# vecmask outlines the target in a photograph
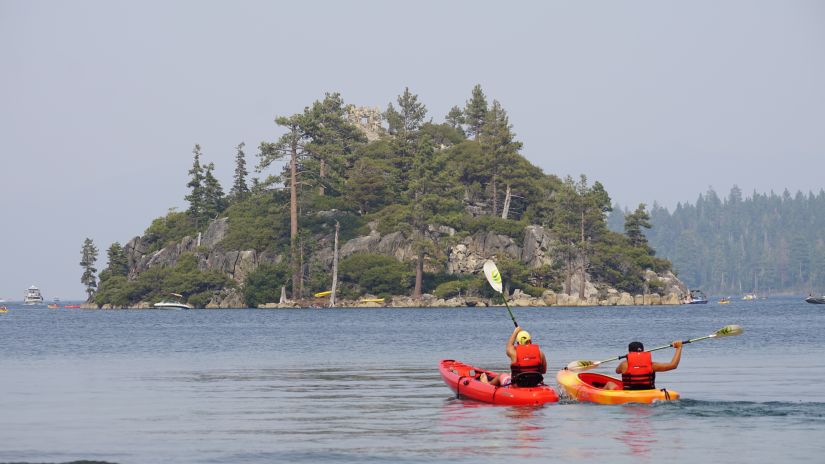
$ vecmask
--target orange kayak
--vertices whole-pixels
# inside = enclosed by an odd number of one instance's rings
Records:
[[[439,369],[441,376],[450,389],[458,395],[456,396],[492,404],[505,405],[541,405],[547,403],[557,402],[559,398],[554,388],[543,383],[533,387],[518,387],[514,385],[503,387],[498,387],[480,381],[479,377],[483,372],[491,379],[498,375],[498,373],[478,368],[453,360],[441,360]]]
[[[665,389],[633,390],[626,391],[622,389],[622,383],[621,379],[601,374],[588,372],[576,372],[566,369],[558,371],[557,382],[568,395],[578,401],[587,401],[602,404],[649,403],[660,401],[667,401],[676,400],[680,398],[679,392]],[[604,389],[607,382],[613,382],[618,387],[614,390]]]

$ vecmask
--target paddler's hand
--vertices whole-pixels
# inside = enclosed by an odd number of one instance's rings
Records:
[[[683,344],[683,342],[679,340],[675,340],[677,341],[672,342],[671,346],[677,349],[681,348]]]
[[[514,335],[518,334],[523,329],[519,326],[516,326],[513,332]]]

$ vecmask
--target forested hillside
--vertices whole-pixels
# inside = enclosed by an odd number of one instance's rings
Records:
[[[645,271],[666,272],[671,263],[656,257],[641,232],[645,221],[630,221],[628,236],[609,231],[605,222],[612,203],[602,184],[545,174],[520,154],[521,147],[503,106],[497,100],[489,101],[479,85],[475,87],[463,105],[455,105],[442,122],[434,121],[419,98],[407,88],[383,112],[347,105],[339,94],[329,94],[298,113],[276,118],[275,138],[258,143],[254,178],[249,178],[244,144],[221,158],[235,161],[234,183],[227,194],[213,174],[215,164],[204,162],[204,150],[196,144],[188,184],[188,209],[156,219],[141,238],[123,246],[116,242],[109,249],[109,265],[100,275],[100,289],[94,300],[100,304],[124,305],[156,299],[167,292],[176,292],[200,306],[223,288],[239,287],[248,305],[277,300],[283,285],[295,301],[330,288],[332,235],[338,223],[341,243],[358,236],[395,234],[410,253],[400,257],[352,255],[341,261],[340,290],[343,295],[375,294],[420,296],[425,292],[470,294],[484,290],[474,269],[448,269],[448,253],[460,240],[482,232],[507,237],[518,248],[529,225],[538,225],[552,235],[552,254],[542,265],[526,263],[501,251],[497,257],[509,285],[537,295],[548,289],[584,295],[587,281],[634,294],[659,290]],[[231,250],[248,250],[256,256],[247,271],[225,278],[215,273]],[[227,218],[228,230],[208,249],[185,239],[203,233],[216,218]],[[196,254],[196,259],[178,259],[180,253]],[[237,251],[230,258],[242,263]]]
[[[671,212],[655,204],[650,213],[652,226],[646,233],[649,240],[660,256],[670,259],[682,280],[692,287],[719,294],[756,293],[762,295],[774,293],[825,293],[825,192],[792,195],[787,189],[781,194],[754,194],[744,199],[740,189],[734,186],[726,198],[721,198],[712,189],[700,195],[695,204],[680,204]],[[609,221],[613,230],[621,221],[621,212],[613,212]]]

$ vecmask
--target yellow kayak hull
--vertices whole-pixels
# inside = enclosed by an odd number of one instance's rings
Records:
[[[626,391],[621,389],[622,383],[621,379],[601,374],[588,372],[574,372],[567,369],[557,372],[557,381],[564,392],[573,399],[583,402],[592,402],[600,404],[651,403],[655,402],[677,400],[681,397],[678,392],[665,389],[637,390]],[[619,388],[614,390],[605,389],[604,386],[609,382],[613,383]]]

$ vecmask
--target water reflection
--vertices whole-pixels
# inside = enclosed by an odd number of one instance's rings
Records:
[[[623,426],[614,437],[614,439],[628,446],[629,454],[635,457],[649,457],[651,450],[657,441],[654,429],[651,425],[651,417],[654,409],[650,406],[638,405],[627,405],[622,407],[623,412],[627,414],[627,419],[623,421]]]
[[[542,455],[545,427],[542,423],[543,419],[542,409],[533,406],[525,407],[498,406],[472,401],[450,399],[443,404],[441,412],[441,434],[449,444],[451,454],[485,456],[496,455],[523,458],[534,458]],[[475,443],[472,447],[465,446],[467,442]]]

